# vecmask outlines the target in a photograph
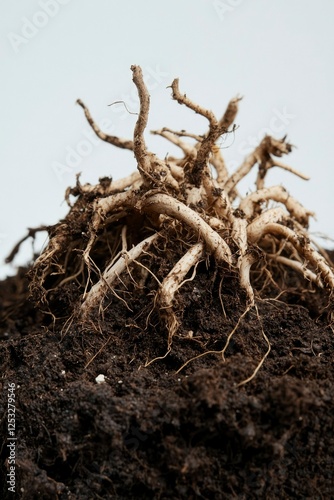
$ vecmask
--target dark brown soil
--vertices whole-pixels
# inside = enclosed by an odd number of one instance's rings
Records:
[[[164,354],[166,347],[166,333],[152,314],[149,327],[145,329],[148,300],[143,292],[133,299],[132,313],[114,297],[102,320],[93,322],[91,328],[69,323],[36,309],[28,300],[26,270],[21,269],[16,276],[0,283],[0,354],[2,391],[1,408],[1,498],[44,499],[230,499],[334,498],[334,336],[331,324],[334,308],[327,304],[326,294],[312,291],[290,292],[258,302],[259,318],[254,309],[244,317],[232,339],[223,359],[219,355],[211,354],[192,361],[181,373],[175,373],[187,360],[208,349],[221,350],[228,336],[246,307],[234,277],[224,279],[222,295],[226,316],[222,312],[218,290],[219,280],[213,270],[202,265],[193,282],[188,283],[182,296],[183,319],[181,336],[174,338],[172,354],[145,367],[145,362]],[[16,424],[17,430],[16,495],[7,491],[7,383],[16,383]],[[74,297],[70,283],[54,301],[64,319]],[[246,385],[237,385],[250,376],[268,349],[261,328],[271,343],[271,351],[255,378]],[[295,291],[304,287],[291,270],[291,283],[295,282]],[[94,379],[100,374],[106,375],[106,383],[98,385]],[[190,330],[194,332],[191,340],[184,335]]]

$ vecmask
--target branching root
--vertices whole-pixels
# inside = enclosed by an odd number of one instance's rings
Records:
[[[240,100],[239,96],[232,99],[219,120],[212,111],[200,106],[180,91],[178,78],[171,85],[173,99],[207,121],[207,130],[201,135],[182,130],[178,132],[164,127],[153,132],[178,148],[181,157],[167,156],[159,158],[149,150],[145,137],[150,107],[150,98],[140,66],[132,66],[131,70],[139,98],[139,106],[132,140],[124,139],[104,133],[94,121],[86,105],[78,100],[92,129],[100,139],[114,146],[132,151],[136,165],[136,171],[122,179],[101,178],[96,185],[81,184],[78,174],[76,185],[65,193],[70,208],[67,216],[55,226],[30,230],[31,237],[39,230],[48,230],[50,242],[37,259],[30,272],[32,294],[36,301],[48,303],[51,311],[57,296],[70,289],[77,297],[77,311],[67,311],[85,322],[94,310],[106,311],[106,296],[110,291],[132,310],[131,302],[135,294],[145,293],[149,315],[145,323],[150,324],[150,318],[156,317],[167,329],[167,353],[172,349],[172,340],[180,328],[183,319],[182,302],[183,284],[188,281],[196,283],[200,273],[214,271],[219,283],[214,292],[224,321],[228,321],[228,313],[224,307],[222,282],[226,275],[233,278],[246,312],[255,307],[258,299],[269,293],[269,285],[278,282],[287,287],[289,273],[295,273],[312,292],[321,289],[330,296],[334,288],[333,268],[324,251],[311,242],[307,229],[313,212],[304,207],[282,186],[264,186],[268,170],[275,167],[283,169],[302,179],[309,179],[304,174],[282,162],[281,158],[293,149],[286,139],[266,136],[233,173],[229,173],[220,146],[222,136],[236,131],[235,121]],[[243,198],[238,193],[239,182],[253,169],[257,171],[255,191]],[[219,352],[223,357],[235,328],[228,337],[225,348]],[[11,260],[19,248],[19,244],[10,256]],[[269,347],[271,342],[263,335]]]
[[[204,244],[200,242],[190,248],[176,264],[163,281],[160,289],[158,293],[158,298],[159,306],[161,309],[161,317],[165,319],[166,325],[168,332],[168,349],[171,349],[172,339],[179,326],[179,323],[173,307],[176,293],[183,284],[187,281],[193,280],[195,276],[195,272],[189,280],[185,280],[185,277],[192,267],[196,267],[203,254],[204,248]]]

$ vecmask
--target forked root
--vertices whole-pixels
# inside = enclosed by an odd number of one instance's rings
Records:
[[[218,261],[222,261],[226,262],[230,265],[232,265],[232,257],[230,248],[224,240],[220,237],[218,233],[209,226],[198,213],[181,202],[168,195],[162,194],[159,194],[148,197],[141,205],[141,209],[146,212],[152,212],[162,214],[166,214],[175,218],[183,222],[192,228],[204,240],[212,254],[216,257]]]
[[[289,228],[276,223],[272,223],[263,228],[262,235],[269,234],[280,236],[287,239],[296,249],[300,255],[314,267],[315,271],[319,273],[323,282],[330,290],[334,290],[334,273],[322,255],[321,255],[313,248],[305,237],[299,236]]]
[[[314,213],[306,209],[281,186],[271,186],[273,187],[260,189],[244,198],[239,205],[239,209],[243,211],[248,220],[250,219],[255,215],[256,211],[260,204],[269,200],[280,202],[284,204],[289,212],[291,217],[295,218],[302,225],[307,227],[309,217],[314,215]]]
[[[172,339],[179,326],[178,320],[174,311],[174,307],[175,294],[185,282],[193,280],[195,277],[196,266],[203,255],[204,247],[204,243],[200,242],[191,247],[172,269],[163,281],[160,289],[158,293],[158,304],[161,312],[161,316],[165,319],[168,332],[168,349],[170,350],[172,342]],[[195,267],[195,271],[190,279],[184,279],[192,267]]]
[[[267,257],[275,261],[284,265],[290,267],[299,273],[304,276],[305,279],[310,281],[314,283],[318,286],[322,288],[323,286],[320,277],[310,270],[304,265],[300,262],[283,256],[271,254],[267,254]]]
[[[151,244],[157,239],[159,233],[155,233],[141,242],[129,251],[120,256],[116,263],[111,266],[106,268],[101,278],[90,290],[87,294],[84,301],[81,306],[81,315],[83,319],[88,316],[86,315],[103,302],[106,294],[112,287],[113,284],[126,269],[128,265],[135,260],[137,260],[144,251],[148,249]]]

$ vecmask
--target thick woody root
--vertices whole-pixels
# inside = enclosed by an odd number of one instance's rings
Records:
[[[164,128],[153,132],[179,148],[181,156],[160,159],[148,149],[144,136],[148,122],[150,99],[140,66],[132,66],[133,81],[138,91],[140,107],[132,139],[123,139],[106,134],[97,126],[84,103],[78,100],[89,123],[98,137],[114,146],[131,151],[136,159],[137,170],[129,176],[115,181],[108,177],[102,178],[96,186],[80,183],[78,175],[76,186],[67,190],[65,195],[71,209],[65,220],[50,230],[50,240],[47,247],[37,260],[32,270],[32,289],[39,289],[44,299],[50,287],[59,288],[73,278],[81,295],[79,314],[84,321],[95,308],[102,308],[105,296],[122,283],[126,286],[127,277],[134,282],[131,272],[132,266],[141,266],[148,273],[155,274],[140,261],[149,254],[154,265],[154,254],[150,249],[164,241],[170,264],[168,275],[155,279],[156,294],[152,306],[158,311],[168,333],[167,347],[169,351],[180,324],[176,295],[182,294],[182,285],[187,281],[196,279],[196,266],[204,257],[214,259],[221,273],[228,272],[239,276],[239,282],[247,297],[247,308],[255,306],[259,291],[252,285],[252,265],[262,269],[274,263],[302,276],[315,287],[323,288],[331,294],[334,287],[333,269],[325,254],[311,243],[307,232],[309,217],[314,214],[304,207],[282,186],[265,187],[267,171],[276,166],[306,180],[307,176],[282,162],[281,157],[291,152],[292,146],[285,140],[266,136],[233,174],[229,173],[219,146],[221,136],[236,130],[234,123],[240,99],[236,97],[230,101],[221,119],[217,119],[213,112],[198,105],[180,91],[177,78],[171,85],[173,99],[208,120],[208,130],[201,135]],[[243,198],[238,193],[238,184],[253,168],[257,168],[256,190]],[[173,226],[180,228],[174,234],[175,239],[169,241],[167,228]],[[175,247],[183,249],[183,256],[174,252]],[[77,198],[72,207],[71,198]],[[76,228],[73,239],[73,223]],[[127,226],[127,238],[123,230]]]

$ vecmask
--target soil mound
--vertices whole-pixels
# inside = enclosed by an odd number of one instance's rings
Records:
[[[2,498],[13,498],[6,485],[8,469],[6,402],[8,384],[16,383],[16,411],[17,445],[16,454],[17,498],[30,499],[154,498],[207,499],[238,498],[331,498],[334,493],[334,432],[333,428],[334,398],[333,332],[327,314],[320,314],[323,304],[313,302],[311,311],[290,296],[288,303],[277,300],[268,300],[259,305],[262,327],[271,344],[271,351],[257,375],[247,385],[237,385],[251,375],[267,348],[256,313],[250,311],[239,324],[222,361],[221,356],[212,354],[193,360],[179,374],[174,373],[187,360],[203,351],[203,346],[219,350],[226,340],[227,334],[243,312],[243,306],[238,299],[236,279],[226,283],[222,292],[227,321],[221,320],[218,286],[212,279],[213,273],[201,267],[195,289],[191,285],[184,295],[184,328],[196,332],[192,339],[176,337],[171,355],[144,368],[145,362],[164,353],[165,341],[159,327],[153,334],[129,326],[128,311],[122,302],[116,300],[106,313],[98,332],[74,322],[64,335],[64,325],[35,309],[27,299],[27,282],[24,270],[0,284],[0,299],[7,316],[1,315],[0,357],[2,377],[1,474]],[[148,298],[142,295],[138,297],[137,311],[145,310]],[[95,379],[102,373],[106,382],[98,384]],[[59,297],[60,309],[65,297]]]

